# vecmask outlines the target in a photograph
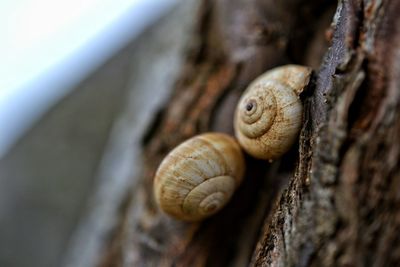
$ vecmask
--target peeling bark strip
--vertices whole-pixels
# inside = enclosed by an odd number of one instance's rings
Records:
[[[252,261],[256,266],[399,266],[400,262],[400,139],[400,97],[399,38],[397,30],[400,25],[400,1],[341,1],[335,16],[334,34],[331,47],[325,58],[317,78],[315,91],[308,101],[309,108],[308,121],[303,130],[300,142],[300,162],[294,178],[282,196],[271,220],[266,219],[264,229]]]
[[[400,141],[400,73],[399,45],[400,1],[339,1],[331,31],[327,31],[336,5],[335,1],[275,0],[226,0],[218,1],[204,0],[198,15],[198,26],[180,79],[175,86],[173,96],[144,140],[146,164],[138,185],[122,212],[120,227],[117,231],[104,258],[104,266],[244,266],[249,264],[261,266],[395,266],[400,264]],[[253,78],[270,68],[288,62],[316,67],[321,66],[315,78],[315,88],[303,95],[305,106],[305,119],[299,142],[281,161],[272,164],[248,158],[245,181],[228,206],[215,216],[199,224],[184,223],[168,218],[157,209],[152,196],[152,181],[156,168],[166,153],[184,140],[200,132],[216,130],[232,134],[233,111],[240,94]],[[328,51],[325,36],[332,40]],[[324,61],[319,61],[325,51]]]

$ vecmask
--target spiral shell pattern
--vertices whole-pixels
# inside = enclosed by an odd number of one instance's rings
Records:
[[[301,126],[302,118],[302,104],[298,96],[308,83],[311,75],[311,69],[302,66],[292,65],[288,65],[282,67],[276,68],[264,74],[254,81],[246,90],[240,99],[236,110],[234,124],[236,137],[245,151],[256,158],[272,160],[279,157],[286,152],[292,146],[296,139]]]
[[[231,137],[227,135],[219,133],[206,133],[194,137],[186,141],[178,146],[167,155],[160,165],[156,173],[154,183],[154,192],[156,201],[163,211],[179,219],[189,221],[197,221],[205,218],[219,211],[230,199],[235,190],[240,184],[244,174],[245,165],[243,155],[237,142]]]
[[[252,94],[246,94],[244,99],[240,101],[239,114],[238,113],[239,118],[237,126],[244,135],[250,138],[256,138],[263,135],[269,130],[273,123],[277,114],[277,105],[275,97],[272,90],[266,90],[266,84],[259,84],[254,86]]]

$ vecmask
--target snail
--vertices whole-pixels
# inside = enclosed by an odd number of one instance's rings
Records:
[[[243,154],[239,145],[234,138],[222,133],[206,133],[198,135],[187,140],[171,151],[163,160],[157,170],[154,181],[154,193],[157,204],[166,213],[178,219],[189,221],[198,221],[212,215],[220,210],[230,199],[235,190],[240,184],[244,174],[245,164]]]
[[[299,95],[308,84],[310,79],[312,70],[307,67],[296,65],[287,65],[272,69],[263,74],[251,83],[242,95],[236,108],[234,122],[235,135],[243,149],[249,154],[256,158],[265,159],[272,161],[287,152],[296,140],[301,126],[303,108]]]

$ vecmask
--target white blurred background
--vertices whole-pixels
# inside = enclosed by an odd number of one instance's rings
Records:
[[[59,1],[45,0],[0,1],[0,59],[0,159],[14,142],[54,103],[68,93],[70,89],[142,31],[175,4],[177,0],[65,0]]]
[[[197,0],[62,0],[58,1],[42,0],[16,0],[12,1],[0,1],[0,253],[0,267],[36,267],[59,266],[87,267],[98,266],[106,250],[111,233],[118,223],[120,209],[134,185],[142,164],[141,151],[141,140],[156,113],[168,99],[185,57],[186,46],[193,28],[193,15],[197,10]],[[130,266],[129,255],[125,255],[123,266]],[[126,243],[126,253],[134,253]]]

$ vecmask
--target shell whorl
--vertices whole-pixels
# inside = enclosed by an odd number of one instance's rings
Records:
[[[229,200],[235,190],[241,182],[244,172],[244,159],[240,148],[237,142],[231,137],[227,135],[218,133],[208,133],[196,136],[186,141],[170,152],[160,165],[156,173],[154,184],[154,192],[156,200],[163,211],[179,219],[190,221],[200,220],[213,214],[220,210]]]
[[[292,145],[296,139],[301,126],[302,118],[302,104],[299,98],[299,95],[308,83],[311,75],[311,69],[302,66],[292,65],[287,65],[269,71],[262,75],[250,84],[239,101],[235,115],[235,133],[239,142],[246,152],[257,158],[270,160],[275,159],[285,153]]]
[[[260,83],[253,86],[251,93],[245,93],[245,97],[240,102],[237,116],[239,117],[237,122],[237,126],[240,131],[244,135],[249,138],[256,138],[263,135],[270,129],[273,124],[277,114],[277,105],[273,90],[270,88],[272,84]]]

